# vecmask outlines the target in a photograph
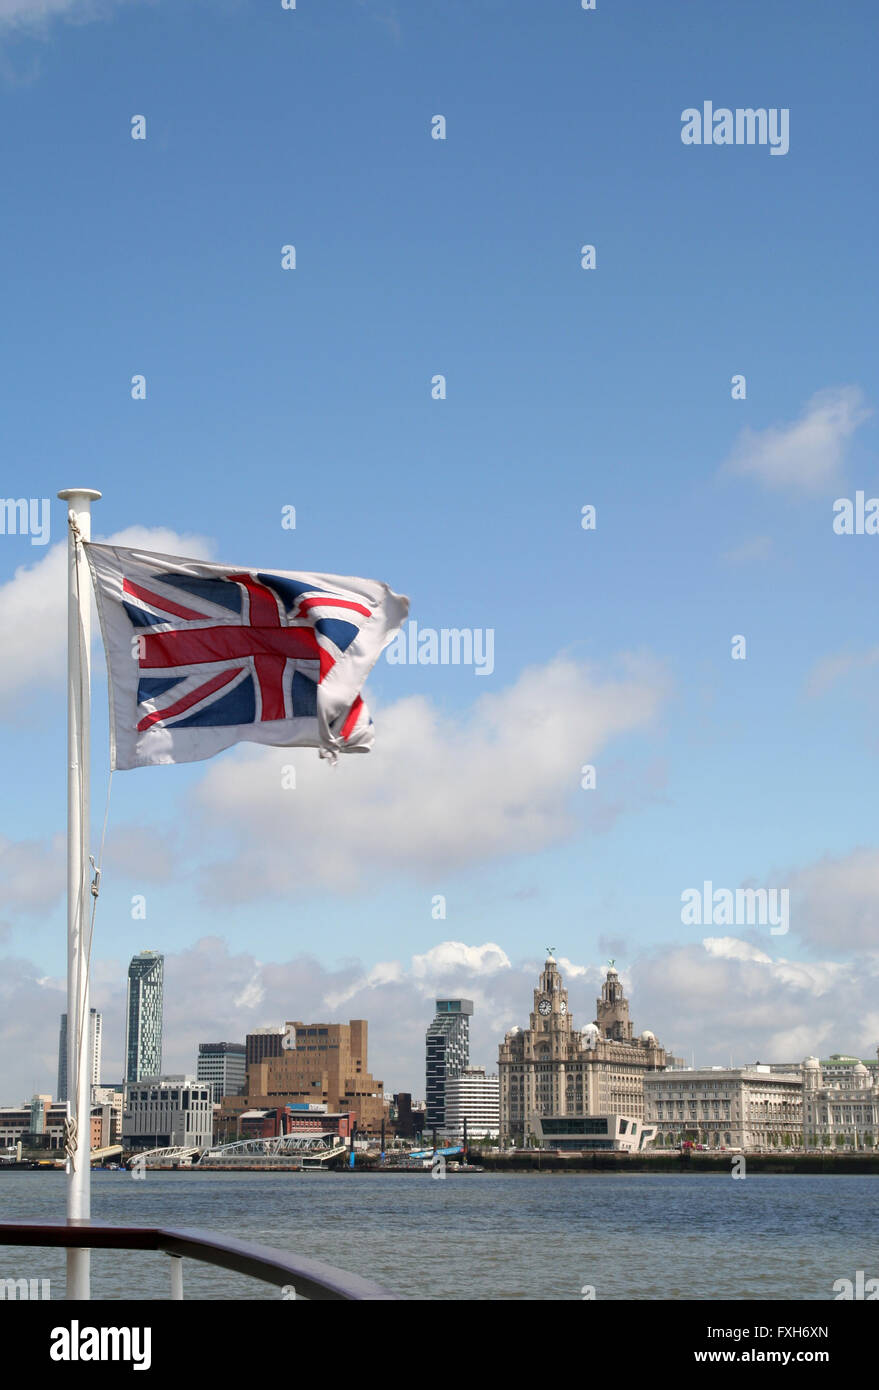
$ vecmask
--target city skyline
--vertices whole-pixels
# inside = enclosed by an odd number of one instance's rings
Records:
[[[679,1028],[674,1045],[667,1044],[663,1035],[663,1048],[673,1066],[676,1053],[687,1067],[746,1067],[760,1062],[797,1063],[807,1056],[855,1058],[872,1066],[879,1046],[879,1036],[864,1048],[845,1047],[845,1036],[838,1047],[795,1049],[757,1054],[740,1048],[716,1061],[687,1044],[687,1037]],[[495,1031],[481,1018],[478,1002],[467,1021],[472,1026],[475,1022],[477,1043],[469,1038],[471,1052],[467,1065],[474,1066],[473,1057],[490,1074],[497,1071],[498,1050],[506,1034],[527,1024],[528,994],[533,994],[534,976],[544,968],[544,952],[537,953],[533,967],[527,961],[518,971],[509,973],[496,957],[494,975],[500,973],[508,987],[520,982],[526,987],[519,1000],[511,1000],[503,1029]],[[426,1100],[424,1038],[439,998],[462,1000],[462,991],[423,991],[417,996],[423,1007],[416,1024],[416,1050],[390,1062],[376,1060],[370,1064],[375,1076],[383,1082],[386,1096],[403,1090],[419,1100]],[[557,963],[565,974],[566,994],[571,996],[570,1018],[593,1020],[596,990],[604,993],[613,960],[606,960],[593,969],[578,967],[560,953]],[[173,1062],[166,1059],[154,1074],[198,1074],[199,1052],[207,1036],[221,1032],[208,1021],[190,1053],[178,1043],[172,1049]],[[55,1094],[57,1086],[26,1085],[15,1089],[1,1069],[0,1074],[0,1101],[11,1104],[33,1094]],[[243,1027],[240,1044],[243,1048],[246,1035],[275,1034],[282,1040],[286,1027],[262,1015],[253,1015],[256,1021]],[[120,1066],[114,1066],[112,1059],[102,1066],[98,1083],[117,1084],[122,1074]],[[274,1017],[288,1017],[298,1012],[304,1017],[318,1017],[318,1010],[307,1004],[298,1011],[282,1003]],[[370,1035],[381,1031],[381,1016],[357,1015],[369,1024]],[[630,995],[628,972],[611,970]],[[183,1016],[192,1011],[184,999],[177,1002]],[[341,990],[336,999],[349,999],[355,996]],[[98,1041],[109,1035],[102,1022]],[[162,990],[164,1013],[166,980],[163,973]],[[641,1018],[646,1018],[636,997],[635,1005]],[[352,1018],[356,1013],[346,1006],[345,1013]],[[856,1019],[849,1033],[859,1031]],[[141,952],[141,957],[149,957],[152,952]],[[277,1050],[264,1055],[281,1055]],[[377,1052],[371,1042],[371,1054]],[[190,1029],[191,1037],[199,1031]]]

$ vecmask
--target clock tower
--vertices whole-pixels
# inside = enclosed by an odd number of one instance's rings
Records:
[[[550,949],[537,987],[534,991],[534,1005],[530,1018],[531,1031],[535,1034],[570,1033],[571,1025],[568,1004],[567,991],[562,984],[562,978]]]
[[[537,1119],[554,1125],[581,1124],[583,1116],[623,1116],[641,1121],[644,1115],[643,1078],[646,1072],[664,1069],[667,1055],[648,1030],[635,1039],[627,1001],[615,964],[611,961],[597,1006],[597,1020],[576,1030],[568,1006],[568,997],[552,947],[548,947],[543,968],[539,975],[528,1028],[510,1028],[498,1050],[501,1135],[520,1146],[537,1137]]]

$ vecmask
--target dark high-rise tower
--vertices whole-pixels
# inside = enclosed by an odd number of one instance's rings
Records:
[[[160,1075],[162,1068],[163,978],[164,956],[152,951],[144,951],[132,958],[129,966],[128,975],[124,1061],[124,1078],[126,1082],[135,1082],[146,1076]]]
[[[442,1128],[445,1122],[445,1084],[447,1079],[459,1075],[469,1064],[469,1023],[473,1010],[473,1002],[465,999],[436,999],[436,1015],[426,1033],[426,1107],[425,1124],[428,1129]]]

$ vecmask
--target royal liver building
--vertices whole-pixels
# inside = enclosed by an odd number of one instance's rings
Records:
[[[596,1021],[576,1030],[568,1006],[567,994],[555,959],[549,953],[534,993],[534,1004],[528,1029],[513,1028],[499,1047],[500,1121],[501,1137],[522,1146],[535,1131],[532,1116],[612,1115],[644,1117],[643,1079],[645,1074],[665,1068],[666,1054],[649,1031],[634,1039],[628,1004],[616,969],[611,964],[598,1001]]]

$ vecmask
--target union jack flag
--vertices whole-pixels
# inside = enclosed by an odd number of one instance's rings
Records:
[[[111,707],[111,760],[114,768],[201,760],[241,740],[283,746],[317,746],[331,758],[341,751],[367,751],[373,744],[372,722],[360,692],[369,670],[408,614],[408,601],[377,581],[327,575],[236,568],[138,550],[86,543],[107,656]]]

